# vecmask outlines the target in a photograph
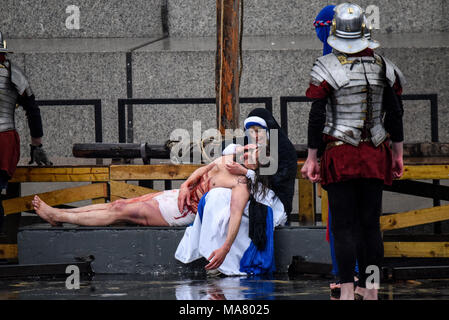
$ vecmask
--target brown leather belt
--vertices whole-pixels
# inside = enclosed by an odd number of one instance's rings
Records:
[[[334,147],[340,146],[349,143],[343,142],[345,141],[337,140],[339,141],[335,141],[327,143],[325,150],[328,150]],[[362,142],[371,142],[371,139],[367,138],[365,138],[360,140],[360,144]]]
[[[339,140],[337,141],[333,141],[326,144],[325,150],[328,150],[334,147],[340,146],[349,143],[347,143],[343,141]],[[365,142],[371,142],[371,139],[369,138],[364,138],[360,140],[360,143]],[[383,148],[383,147],[385,140],[389,139],[389,135],[388,133],[386,137],[384,140],[380,145],[379,143],[379,147]]]

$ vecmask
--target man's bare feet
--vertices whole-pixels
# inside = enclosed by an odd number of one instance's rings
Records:
[[[341,291],[340,300],[354,300],[354,283],[352,282],[348,283],[342,283],[341,286]]]
[[[53,226],[57,226],[61,224],[57,222],[55,220],[56,209],[53,208],[49,206],[36,195],[35,194],[34,200],[33,198],[32,202],[34,209],[39,216]]]
[[[330,284],[331,296],[331,300],[338,300],[340,299],[341,287],[339,283],[332,283]]]

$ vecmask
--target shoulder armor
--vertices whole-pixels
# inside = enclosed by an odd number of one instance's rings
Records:
[[[406,80],[403,74],[399,68],[390,60],[389,59],[382,56],[378,55],[383,61],[385,65],[385,69],[386,77],[390,86],[393,86],[396,81],[396,76],[398,77],[400,82],[401,86],[404,86],[406,84]]]
[[[325,79],[336,91],[340,88],[349,83],[349,79],[347,75],[345,70],[337,57],[334,53],[331,53],[320,57],[316,60],[312,69],[311,76],[321,82]]]
[[[29,97],[30,95],[31,97],[32,93],[31,88],[27,79],[24,73],[21,68],[10,62],[11,78],[11,80],[20,95],[22,95],[25,91]]]

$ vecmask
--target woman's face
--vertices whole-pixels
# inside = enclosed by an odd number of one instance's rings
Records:
[[[266,145],[268,141],[267,140],[267,136],[266,131],[264,128],[257,126],[250,126],[252,127],[248,128],[248,135],[251,143],[253,143],[259,145]]]

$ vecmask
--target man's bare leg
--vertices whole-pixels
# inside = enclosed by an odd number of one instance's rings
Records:
[[[98,210],[104,210],[109,209],[111,205],[118,202],[129,203],[144,201],[145,201],[149,200],[157,195],[161,194],[161,192],[155,192],[157,193],[152,193],[144,195],[139,197],[127,199],[122,199],[109,203],[105,203],[89,205],[81,207],[66,209],[52,208],[56,210],[58,211],[56,212],[84,212]],[[32,200],[34,206],[34,199],[33,201]]]
[[[107,226],[122,221],[151,226],[168,226],[167,222],[162,218],[157,201],[150,199],[145,202],[132,201],[134,202],[119,200],[111,203],[86,206],[87,210],[83,210],[83,206],[76,211],[73,211],[53,208],[49,206],[37,196],[33,200],[33,205],[36,212],[39,216],[54,226],[63,222],[85,226]]]

